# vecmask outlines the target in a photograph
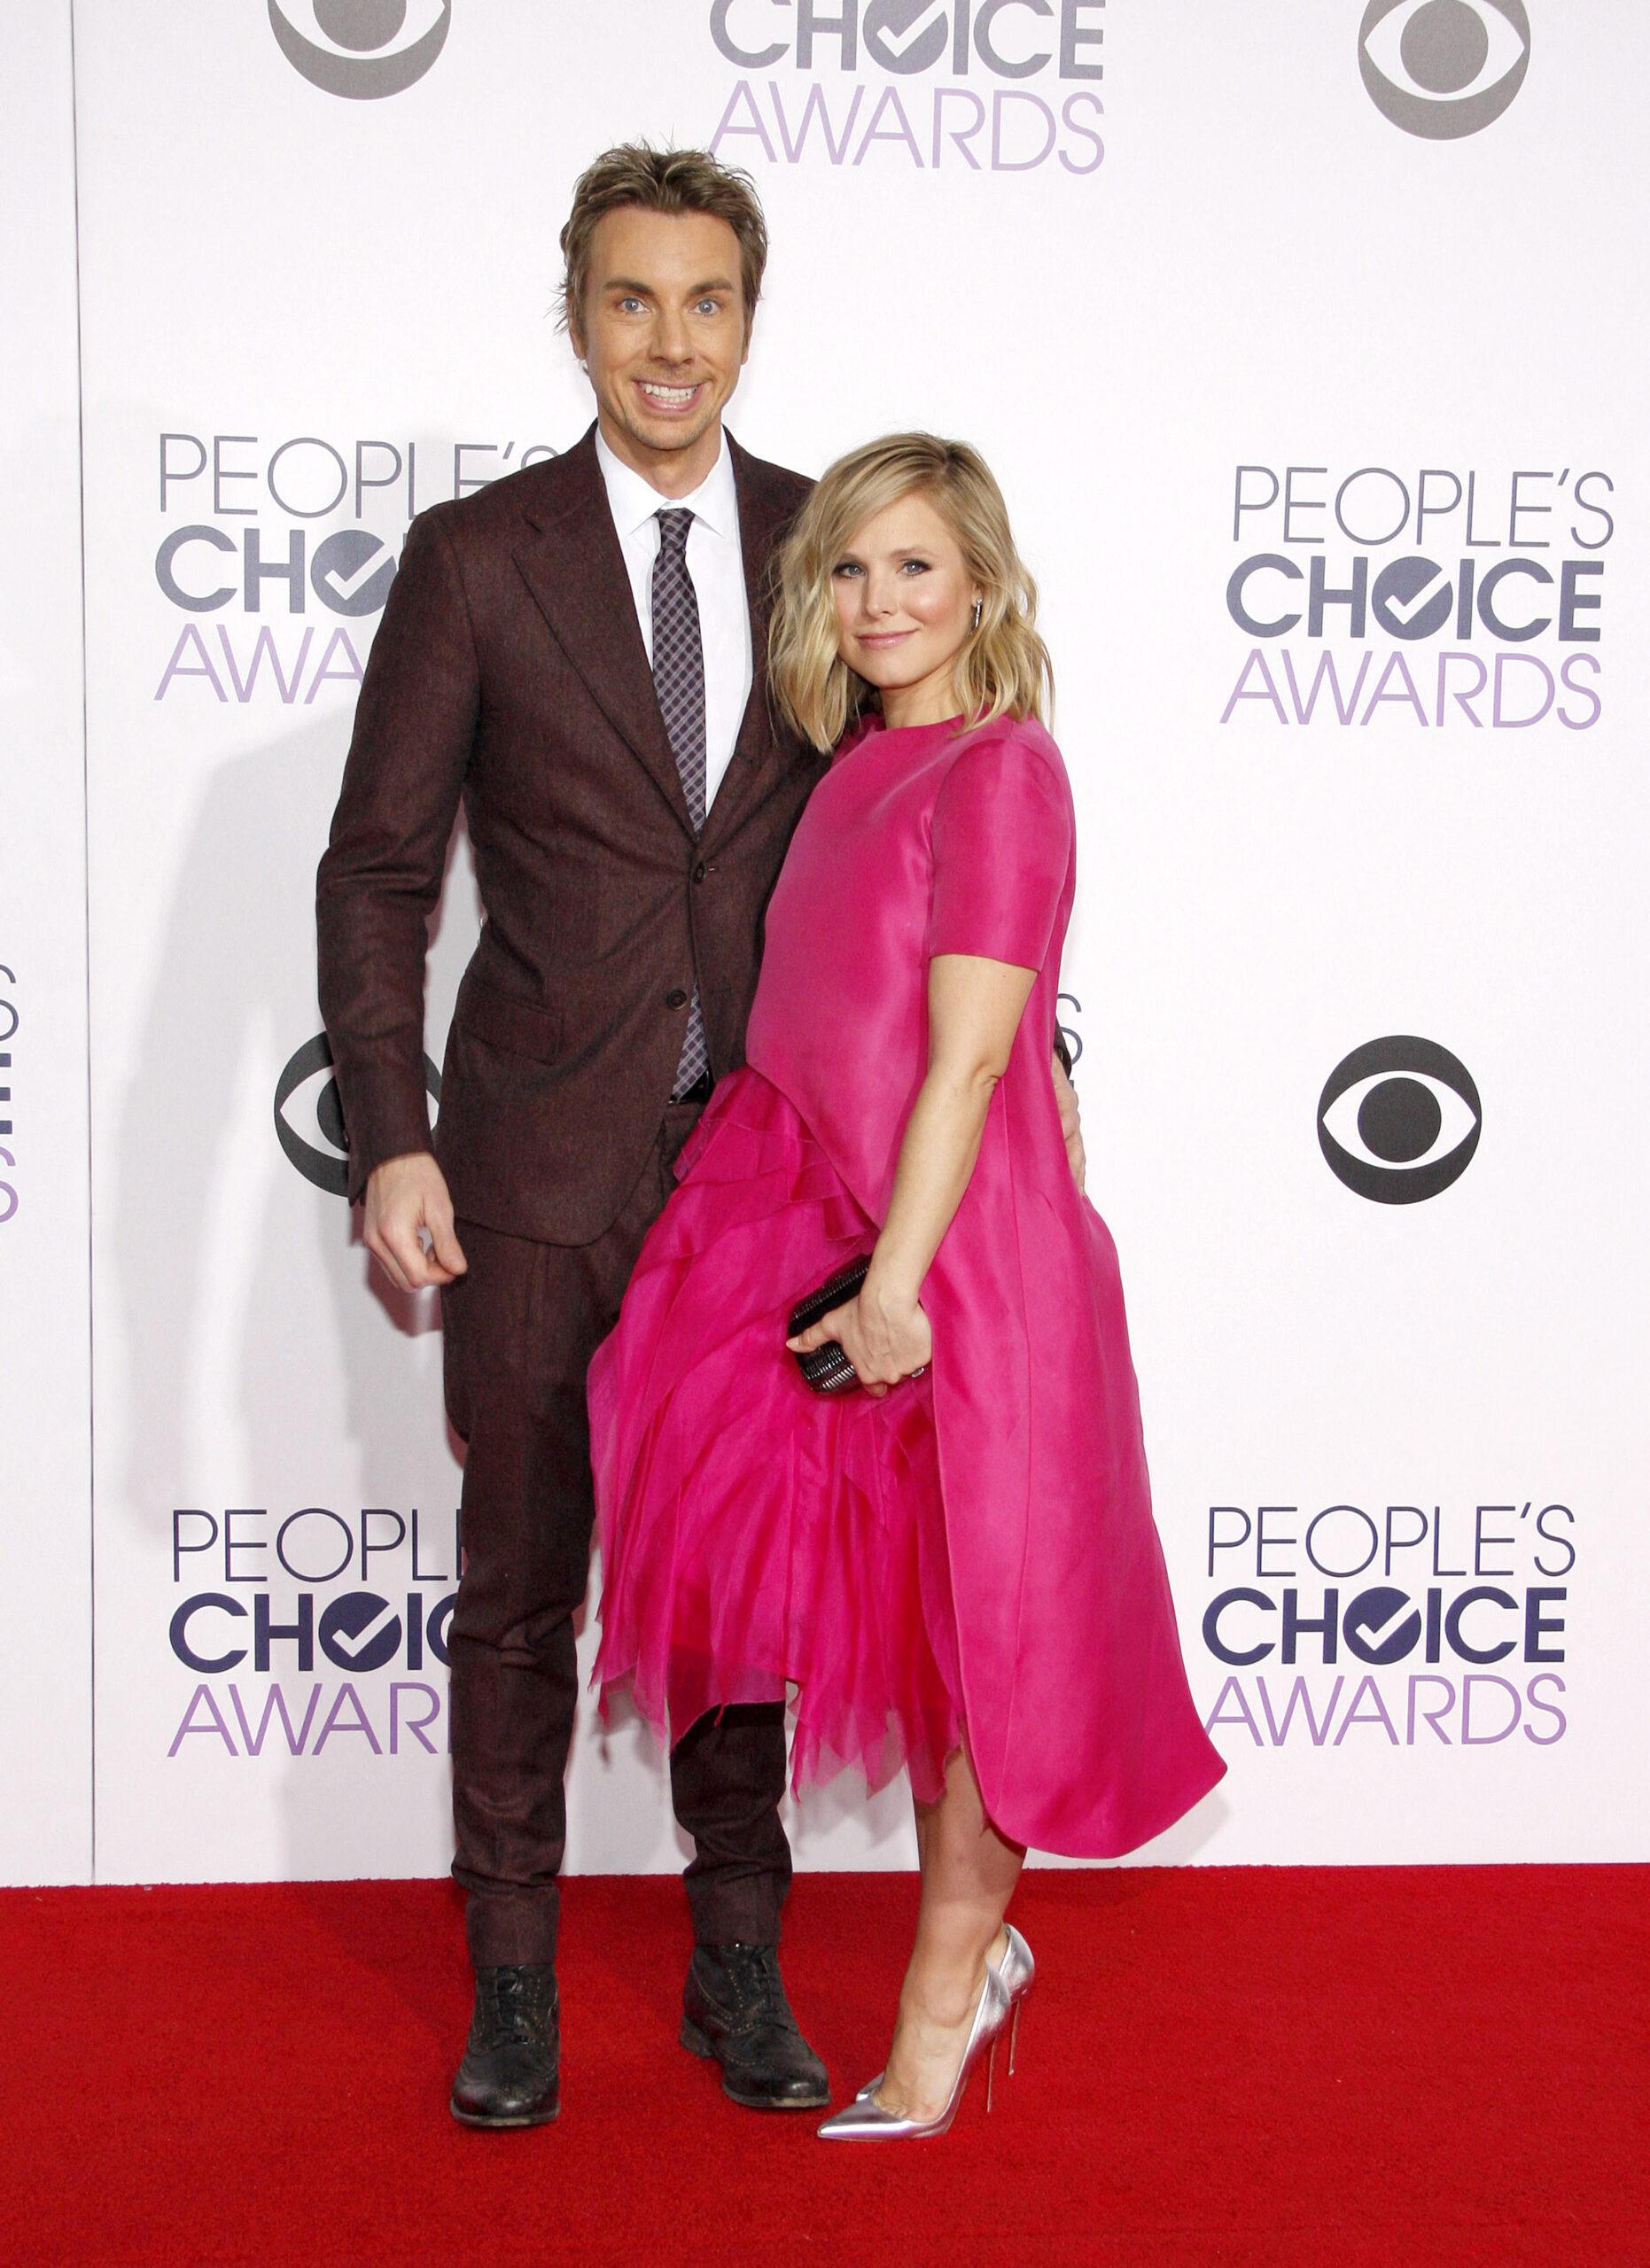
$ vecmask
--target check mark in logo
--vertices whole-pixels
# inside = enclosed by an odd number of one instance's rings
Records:
[[[1348,1629],[1349,1640],[1356,1638],[1358,1651],[1364,1658],[1382,1663],[1401,1658],[1420,1634],[1420,1615],[1409,1598],[1400,1594],[1381,1620],[1372,1623],[1359,1617]]]
[[[355,596],[371,578],[381,570],[384,563],[383,550],[379,546],[352,572],[342,572],[335,569],[329,569],[323,573],[321,579],[338,598],[346,600]]]
[[[943,0],[883,0],[868,11],[865,21],[865,40],[874,54],[884,63],[910,69],[922,68],[938,59],[944,45],[947,12]],[[915,53],[920,43],[923,52]]]
[[[316,594],[334,612],[357,617],[376,611],[385,604],[396,566],[395,557],[378,537],[360,527],[339,529],[321,541],[315,553],[310,571]]]
[[[377,1666],[367,1658],[385,1651],[382,1643],[392,1627],[400,1620],[390,1605],[380,1601],[377,1613],[370,1613],[369,1600],[339,1601],[328,1617],[325,1635],[327,1650],[343,1666]],[[355,1620],[357,1613],[368,1614],[363,1626],[349,1630],[346,1625]]]
[[[1372,1646],[1383,1643],[1395,1635],[1403,1620],[1413,1611],[1406,1599],[1389,1612],[1383,1621],[1376,1625],[1363,1625],[1360,1634]]]
[[[1401,625],[1407,626],[1432,601],[1438,593],[1448,588],[1448,579],[1440,570],[1436,570],[1422,583],[1420,588],[1403,599],[1388,594],[1383,602],[1386,611]]]

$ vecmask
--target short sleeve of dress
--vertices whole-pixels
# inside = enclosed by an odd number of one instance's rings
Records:
[[[1018,732],[994,733],[959,755],[938,795],[932,821],[934,878],[929,952],[978,955],[1034,970],[1043,967],[1068,872],[1072,842],[1072,819],[1068,791],[1057,763]]]

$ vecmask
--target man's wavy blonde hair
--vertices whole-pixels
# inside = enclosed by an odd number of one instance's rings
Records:
[[[843,456],[828,469],[808,497],[777,555],[777,589],[769,636],[769,688],[781,716],[813,746],[825,751],[834,748],[864,710],[878,705],[875,689],[841,658],[832,574],[855,532],[870,517],[913,492],[928,496],[950,524],[983,597],[980,627],[969,634],[956,660],[959,711],[974,725],[1005,715],[1043,718],[1053,691],[1052,666],[1036,626],[1037,588],[1016,548],[1002,494],[981,455],[966,443],[912,432],[883,437]]]

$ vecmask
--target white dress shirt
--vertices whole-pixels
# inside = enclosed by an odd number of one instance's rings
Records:
[[[685,509],[694,513],[685,558],[697,602],[704,671],[705,704],[706,808],[708,812],[728,766],[753,683],[753,662],[749,602],[744,575],[732,459],[725,433],[717,462],[699,488],[682,498],[665,498],[616,455],[598,430],[595,445],[650,667],[653,639],[651,579],[662,537],[657,515],[661,509]]]

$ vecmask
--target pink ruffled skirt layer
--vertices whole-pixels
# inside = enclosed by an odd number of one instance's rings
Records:
[[[799,1790],[852,1764],[876,1789],[904,1766],[921,1800],[940,1794],[945,1759],[961,1743],[960,1674],[931,1401],[927,1378],[897,1386],[885,1399],[813,1394],[782,1342],[794,1303],[872,1244],[876,1232],[790,1102],[748,1068],[720,1082],[677,1168],[681,1183],[644,1245],[618,1324],[592,1364],[589,1392],[603,1581],[597,1685],[629,1682],[639,1711],[669,1740],[718,1707],[796,1697],[791,1782]]]

